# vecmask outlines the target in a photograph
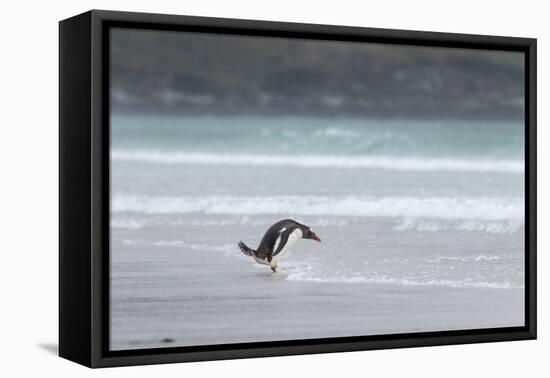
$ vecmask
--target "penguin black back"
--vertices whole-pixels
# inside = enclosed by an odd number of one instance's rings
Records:
[[[291,232],[298,228],[307,228],[307,226],[301,224],[291,219],[284,219],[273,224],[265,233],[257,249],[258,257],[263,258],[267,258],[274,252],[274,248],[277,240],[281,233],[281,230],[285,229],[285,232]]]

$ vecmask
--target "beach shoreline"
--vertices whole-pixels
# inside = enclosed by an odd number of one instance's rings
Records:
[[[437,331],[523,326],[523,288],[504,288],[454,287],[438,285],[409,285],[374,283],[308,282],[291,280],[283,265],[280,272],[273,273],[248,261],[224,255],[214,251],[186,251],[177,246],[158,248],[152,254],[149,246],[128,246],[125,250],[119,247],[112,262],[111,283],[111,349],[115,350],[287,340]]]

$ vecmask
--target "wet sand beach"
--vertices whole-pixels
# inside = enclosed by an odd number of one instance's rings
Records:
[[[363,282],[351,279],[346,281],[316,279],[314,275],[302,274],[307,268],[297,263],[325,252],[306,240],[296,243],[293,254],[281,263],[280,273],[271,273],[269,268],[255,264],[230,244],[211,247],[203,243],[209,236],[203,235],[204,240],[185,241],[172,239],[181,233],[177,227],[165,231],[164,242],[145,242],[142,238],[133,243],[113,242],[117,252],[112,256],[111,301],[111,348],[117,350],[126,349],[332,337],[426,331],[517,326],[523,324],[523,288],[461,287],[440,282],[422,284],[408,281],[383,283]],[[151,233],[159,236],[158,230]],[[328,232],[322,228],[317,232]]]

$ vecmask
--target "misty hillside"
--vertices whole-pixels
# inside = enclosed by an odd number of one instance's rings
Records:
[[[239,113],[262,114],[334,114],[409,117],[433,117],[440,116],[463,117],[523,117],[523,55],[519,53],[406,46],[221,35],[116,29],[112,31],[111,58],[112,103],[115,110],[126,111],[160,111],[216,114]]]

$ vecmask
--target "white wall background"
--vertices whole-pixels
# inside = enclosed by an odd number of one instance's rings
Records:
[[[349,376],[420,377],[537,377],[549,374],[550,328],[544,318],[548,313],[548,301],[542,300],[549,282],[545,253],[550,243],[548,236],[550,204],[544,193],[550,190],[548,167],[550,150],[544,148],[550,141],[547,106],[549,99],[550,29],[545,1],[498,1],[462,0],[453,2],[420,0],[408,1],[315,1],[283,0],[251,1],[244,0],[130,1],[83,0],[79,1],[12,1],[3,3],[0,39],[0,223],[0,375],[6,377],[29,376],[69,376],[144,377],[153,375],[167,377],[217,376],[264,377],[305,375],[319,377]],[[436,31],[538,37],[539,205],[539,341],[530,341],[347,353],[106,369],[93,371],[54,356],[57,341],[58,154],[58,21],[93,8],[284,21]]]

